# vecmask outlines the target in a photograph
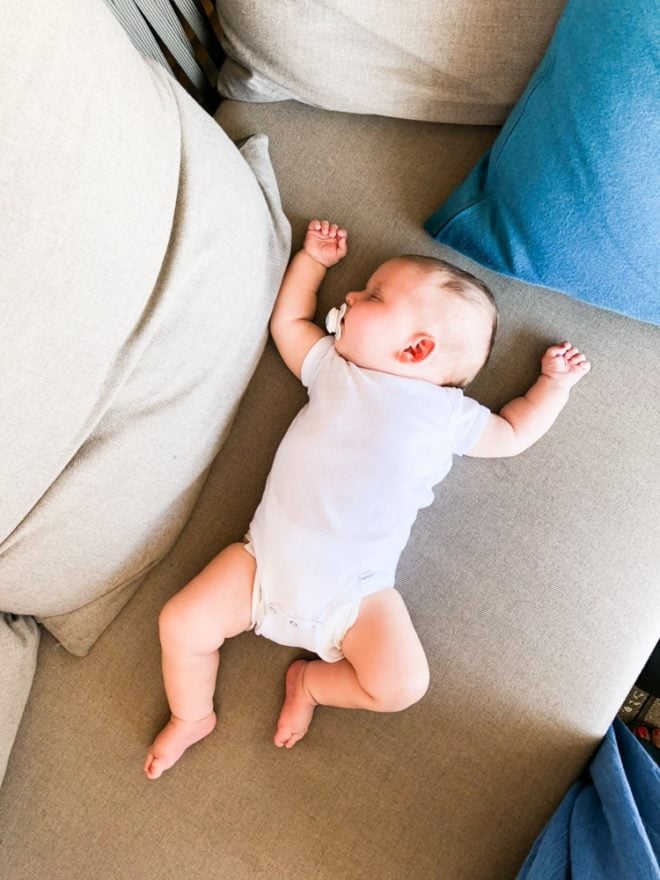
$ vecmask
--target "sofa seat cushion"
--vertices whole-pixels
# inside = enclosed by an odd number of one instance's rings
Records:
[[[345,0],[304,4],[288,3],[273,4],[264,0],[223,0],[216,5],[223,32],[222,41],[228,56],[217,81],[221,94],[235,99],[264,102],[293,98],[320,108],[349,112],[376,114],[418,120],[478,124],[501,124],[527,83],[548,42],[565,0],[518,0],[476,4],[470,0],[456,0],[450,4],[429,0],[415,3],[414,10],[396,0],[367,0],[358,4]]]
[[[16,123],[0,128],[2,204],[12,205],[1,231],[3,275],[0,359],[2,366],[1,487],[0,610],[39,616],[72,652],[84,653],[157,561],[170,549],[187,519],[264,346],[271,307],[289,251],[289,225],[282,213],[264,138],[249,141],[241,154],[220,128],[160,67],[142,60],[104,3],[72,0],[56,5],[41,0],[18,14],[1,17],[3,105]],[[35,52],[15,53],[16,45],[32,46]],[[82,608],[80,620],[61,616]]]
[[[424,880],[431,877],[513,880],[534,840],[604,734],[658,636],[657,543],[653,534],[658,497],[653,463],[659,427],[652,380],[658,331],[575,300],[485,273],[502,310],[502,329],[490,366],[468,392],[494,408],[527,388],[547,342],[566,335],[587,349],[594,365],[550,434],[520,458],[498,461],[461,459],[439,489],[435,505],[419,516],[397,580],[429,657],[432,684],[426,698],[407,711],[390,715],[319,708],[306,739],[289,752],[271,744],[289,662],[301,654],[247,633],[225,644],[217,693],[219,728],[154,784],[142,778],[146,749],[166,718],[157,629],[159,608],[227,543],[241,539],[260,498],[277,444],[306,395],[269,343],[239,409],[235,422],[180,540],[85,659],[72,658],[43,638],[35,685],[0,794],[0,825],[5,869],[14,880],[29,880],[46,857],[53,878],[101,876],[147,880],[194,873],[197,880],[276,878],[291,880]],[[497,131],[327,113],[293,103],[250,105],[227,102],[218,116],[233,138],[265,131],[297,246],[310,217],[327,215],[346,224],[351,238],[348,258],[329,272],[321,294],[319,318],[382,260],[398,252],[442,254],[471,269],[474,265],[430,240],[421,225],[438,198],[448,194],[497,135]],[[121,845],[90,847],[90,841],[121,841]]]
[[[443,256],[483,277],[494,291],[501,313],[501,327],[490,364],[467,392],[496,411],[510,399],[524,392],[538,375],[540,356],[549,344],[567,338],[587,352],[593,364],[592,373],[576,389],[553,430],[522,456],[498,460],[460,459],[436,492],[436,504],[420,513],[398,570],[398,586],[408,604],[430,660],[432,686],[419,708],[401,716],[402,742],[388,744],[389,762],[399,770],[391,780],[380,779],[375,801],[392,804],[389,820],[398,812],[397,791],[404,771],[417,779],[417,791],[433,790],[437,800],[418,828],[409,822],[395,842],[374,833],[374,815],[363,826],[379,876],[406,876],[403,855],[414,864],[414,853],[430,846],[447,876],[506,877],[583,766],[595,742],[605,733],[658,638],[660,547],[656,539],[660,488],[656,475],[660,412],[652,403],[660,392],[657,364],[660,329],[556,293],[495,275],[428,239],[422,224],[439,192],[448,194],[485,141],[495,137],[496,130],[327,113],[291,102],[258,106],[226,101],[217,116],[233,138],[254,130],[269,133],[273,160],[297,248],[311,216],[329,217],[349,229],[349,256],[327,274],[321,291],[318,319],[366,279],[380,262],[399,252]],[[249,416],[255,426],[281,407],[281,390],[270,404],[268,389],[291,386],[298,402],[306,397],[274,353],[266,371],[259,369],[260,401]],[[387,869],[387,857],[398,859],[397,870]],[[353,788],[366,785],[367,768]],[[413,756],[405,752],[411,741],[417,744]],[[376,758],[366,761],[376,773]]]

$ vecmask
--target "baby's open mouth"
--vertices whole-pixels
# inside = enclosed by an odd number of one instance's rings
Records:
[[[347,306],[344,302],[339,308],[335,307],[328,312],[325,323],[327,331],[335,336],[336,340],[340,340],[343,324],[343,320],[347,310]]]

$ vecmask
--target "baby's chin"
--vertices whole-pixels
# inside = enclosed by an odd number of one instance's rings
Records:
[[[344,337],[343,336],[338,339],[335,339],[334,343],[336,352],[340,355],[345,359],[354,362],[352,357],[352,353],[349,346],[347,345]]]
[[[375,369],[366,365],[364,354],[360,349],[352,345],[346,340],[345,336],[341,336],[340,339],[335,340],[335,350],[339,355],[349,362],[359,367],[367,369]]]

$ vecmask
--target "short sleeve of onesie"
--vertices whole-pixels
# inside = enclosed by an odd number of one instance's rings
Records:
[[[334,345],[334,338],[328,335],[321,338],[310,348],[303,361],[301,368],[301,378],[302,384],[309,390],[314,383],[324,360]]]
[[[461,456],[470,450],[474,445],[483,431],[490,414],[490,410],[471,398],[464,396],[460,389],[454,389],[456,393],[456,400],[452,419],[454,454]]]

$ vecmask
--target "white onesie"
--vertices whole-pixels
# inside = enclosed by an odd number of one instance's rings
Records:
[[[301,377],[310,399],[292,423],[277,451],[262,499],[250,526],[249,547],[258,561],[252,610],[255,632],[279,643],[307,648],[328,661],[340,660],[343,635],[356,619],[362,597],[394,584],[397,564],[419,510],[433,503],[433,488],[449,472],[454,454],[461,455],[473,446],[484,427],[490,411],[465,395],[461,390],[357,367],[336,354],[333,336],[319,340],[308,353],[302,365]]]

